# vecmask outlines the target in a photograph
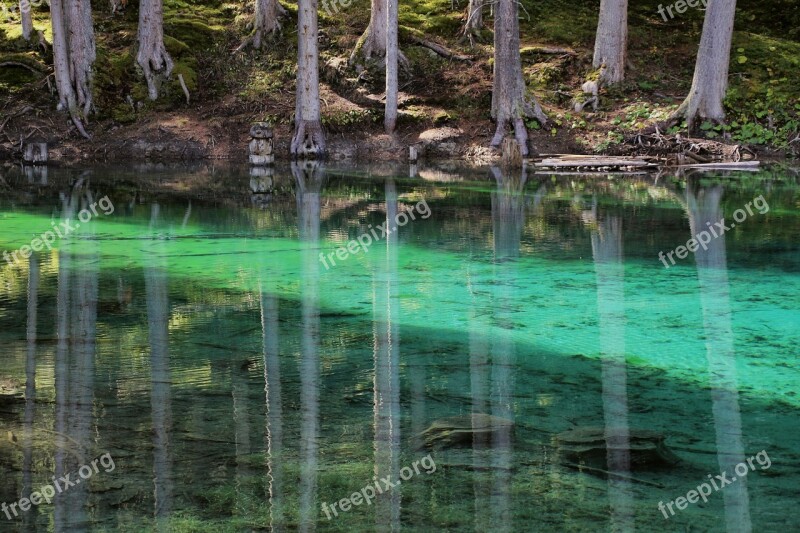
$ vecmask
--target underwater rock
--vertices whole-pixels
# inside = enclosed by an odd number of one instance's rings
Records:
[[[0,379],[0,405],[8,404],[23,401],[25,400],[23,389],[17,386],[11,381],[7,379]]]
[[[658,432],[639,429],[629,429],[627,436],[617,431],[612,430],[607,435],[605,427],[583,427],[560,433],[555,437],[556,443],[562,460],[570,463],[583,464],[593,468],[608,469],[607,459],[609,451],[629,452],[631,470],[642,470],[650,468],[670,467],[680,462],[680,458],[673,453],[665,444],[665,436]]]
[[[436,449],[464,446],[471,446],[476,441],[490,442],[491,437],[497,434],[513,431],[514,422],[509,420],[484,414],[472,414],[445,418],[434,421],[431,426],[421,433],[420,438],[423,448]]]

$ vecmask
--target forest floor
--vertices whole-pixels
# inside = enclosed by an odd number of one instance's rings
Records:
[[[23,42],[17,19],[0,21],[0,71],[0,160],[20,157],[22,141],[48,141],[53,159],[64,161],[166,160],[213,158],[245,161],[249,127],[254,120],[273,123],[278,157],[287,157],[294,110],[296,47],[296,4],[284,3],[288,11],[281,33],[261,50],[234,51],[247,36],[253,1],[235,4],[214,0],[165,0],[165,42],[176,64],[173,76],[162,85],[160,99],[151,103],[134,59],[138,14],[134,5],[113,16],[105,1],[94,6],[98,53],[94,83],[96,110],[88,122],[92,140],[81,139],[65,114],[56,112],[51,52]],[[432,156],[477,159],[492,155],[486,148],[495,128],[490,117],[492,78],[491,16],[474,47],[458,39],[466,8],[464,0],[406,0],[400,4],[401,47],[410,64],[401,76],[400,119],[396,137],[383,134],[382,71],[374,65],[359,74],[346,60],[369,22],[369,0],[356,0],[337,13],[320,12],[320,62],[322,113],[332,159],[405,160],[409,144],[434,144]],[[550,121],[544,126],[529,120],[531,148],[538,153],[621,153],[627,138],[672,114],[690,88],[704,12],[692,9],[666,22],[658,12],[658,3],[649,0],[631,6],[628,81],[601,93],[599,110],[576,113],[573,108],[577,90],[590,73],[598,2],[555,0],[524,1],[521,22],[523,70],[529,89],[542,104]],[[762,153],[792,156],[800,153],[800,7],[791,0],[740,1],[732,54],[726,125],[700,124],[704,136],[754,147]],[[35,9],[34,24],[51,40],[46,6]],[[438,43],[464,59],[445,57],[417,43],[421,40]],[[188,102],[176,78],[181,73],[191,94]]]

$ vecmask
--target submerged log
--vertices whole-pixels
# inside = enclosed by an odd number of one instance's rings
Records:
[[[472,446],[475,441],[490,442],[493,435],[513,431],[514,423],[513,421],[489,415],[476,413],[471,415],[458,416],[441,419],[434,422],[420,436],[423,447],[430,449],[438,449],[465,446]]]
[[[626,432],[608,430],[603,427],[585,427],[575,429],[558,434],[555,439],[561,459],[566,462],[603,470],[609,468],[607,463],[609,452],[626,454],[629,458],[631,470],[639,470],[673,466],[681,460],[665,446],[665,435],[654,431],[638,429],[630,429]]]

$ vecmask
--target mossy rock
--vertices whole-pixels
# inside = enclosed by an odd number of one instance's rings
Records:
[[[675,466],[681,460],[665,445],[665,435],[655,431],[639,429],[629,429],[627,433],[617,430],[608,430],[604,427],[582,427],[558,434],[555,439],[561,459],[566,462],[601,469],[607,469],[609,453],[628,454],[631,470],[642,470]]]
[[[424,448],[433,449],[439,449],[457,447],[469,447],[476,443],[490,443],[493,436],[505,434],[509,435],[513,432],[514,422],[510,420],[485,414],[475,413],[477,414],[449,417],[434,421],[431,426],[421,433],[420,440]]]

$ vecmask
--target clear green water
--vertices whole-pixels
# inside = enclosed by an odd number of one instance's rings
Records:
[[[327,172],[279,167],[271,178],[252,178],[242,169],[161,170],[143,167],[53,171],[44,180],[9,170],[0,194],[0,249],[12,252],[106,194],[115,212],[96,216],[53,248],[15,265],[0,265],[0,398],[16,392],[25,399],[0,400],[0,502],[15,503],[48,483],[108,452],[116,469],[99,471],[48,503],[0,521],[2,531],[800,531],[800,446],[798,346],[800,342],[800,181],[791,169],[682,179],[668,175],[634,178],[514,175],[486,170],[408,178],[408,169],[329,168]],[[633,443],[643,430],[658,431],[682,462],[672,467],[639,466],[636,452],[600,449],[596,470],[571,467],[557,433],[593,426]],[[691,227],[704,228],[762,195],[770,206],[667,270],[657,258],[691,238]],[[474,413],[510,420],[515,428],[477,437],[462,424],[463,445],[424,449],[423,431],[436,420]],[[755,462],[750,474],[666,519],[658,507],[763,450],[771,464]],[[327,269],[319,258],[423,201],[430,208],[388,237]],[[336,516],[323,509],[387,476],[395,482],[428,455],[422,469],[391,490]]]

